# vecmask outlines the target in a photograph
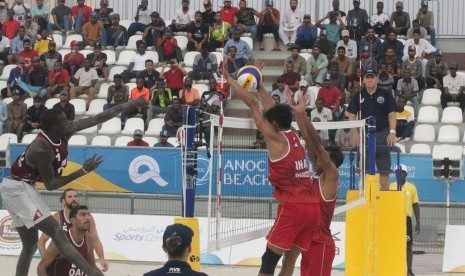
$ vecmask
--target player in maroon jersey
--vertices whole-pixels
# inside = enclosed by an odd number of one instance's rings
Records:
[[[320,207],[321,213],[317,231],[307,234],[312,237],[312,242],[309,250],[302,252],[301,271],[301,276],[327,276],[331,274],[332,262],[335,255],[335,244],[330,230],[330,226],[336,203],[339,175],[337,168],[342,165],[344,157],[339,147],[331,146],[324,147],[320,137],[316,130],[310,121],[305,110],[305,100],[302,96],[297,104],[293,101],[292,93],[287,86],[285,91],[288,102],[295,114],[295,118],[307,146],[307,152],[315,174],[312,177],[313,186],[320,191]],[[291,262],[296,260],[299,255],[289,254],[286,257],[284,262]]]
[[[92,237],[89,233],[91,219],[87,206],[81,205],[77,205],[72,208],[69,214],[71,224],[72,224],[71,228],[66,233],[67,238],[70,240],[73,246],[88,262],[92,267],[96,267]],[[83,271],[78,268],[68,260],[62,256],[60,252],[53,241],[52,241],[47,248],[37,268],[37,274],[40,276],[53,276],[76,275],[84,275]]]
[[[251,109],[253,118],[258,129],[264,136],[268,152],[269,181],[274,187],[273,195],[280,202],[276,219],[272,228],[266,237],[268,241],[265,252],[262,257],[262,264],[258,275],[273,275],[278,262],[283,254],[293,252],[298,255],[303,250],[307,250],[311,243],[311,238],[308,233],[313,232],[316,228],[320,213],[319,206],[319,191],[311,185],[305,150],[296,134],[291,130],[292,112],[288,105],[280,104],[275,105],[271,97],[265,90],[262,83],[258,88],[258,96],[264,108],[264,113],[260,107],[260,103],[254,95],[239,85],[225,69],[224,74],[228,82],[243,102]],[[295,259],[293,263],[288,261],[282,268],[280,275],[291,275],[294,269]],[[256,64],[260,71],[263,65],[258,61]]]
[[[13,225],[18,232],[22,242],[22,248],[16,268],[16,275],[26,276],[28,272],[32,258],[37,248],[38,230],[50,236],[63,255],[89,276],[98,275],[103,275],[101,271],[89,265],[87,261],[78,253],[68,240],[57,222],[51,215],[49,208],[43,201],[35,185],[35,181],[42,181],[48,190],[55,190],[84,175],[96,169],[102,161],[102,156],[95,155],[85,161],[81,168],[66,176],[62,176],[63,170],[67,163],[67,149],[68,139],[76,132],[104,122],[114,117],[125,109],[139,107],[143,107],[147,104],[144,99],[140,98],[109,109],[95,116],[69,122],[62,110],[50,109],[44,112],[41,118],[42,130],[37,137],[17,159],[12,165],[10,176],[4,177],[0,185],[0,192],[3,202],[13,219]]]

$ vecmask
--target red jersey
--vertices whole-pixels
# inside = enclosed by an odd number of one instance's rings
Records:
[[[82,10],[83,8],[83,20],[82,25],[83,27],[84,23],[89,22],[89,18],[91,13],[92,13],[92,8],[88,7],[90,6],[83,5]],[[78,15],[79,11],[79,6],[76,5],[71,8],[71,14],[73,17]],[[74,22],[74,19],[73,20]]]
[[[59,214],[59,220],[60,218],[59,224],[61,227],[63,231],[68,232],[68,231],[71,227],[72,226],[71,222],[67,219],[64,213],[64,210],[60,210],[58,214]]]
[[[11,40],[14,38],[20,26],[20,24],[18,21],[14,20],[10,21],[9,19],[2,24],[2,29],[4,33],[5,36]]]
[[[149,147],[149,144],[146,142],[142,140],[138,145],[134,140],[129,142],[128,142],[127,146],[132,146],[145,147]]]
[[[62,137],[59,144],[53,143],[47,135],[42,131],[37,135],[34,141],[37,140],[42,141],[42,142],[50,152],[52,158],[51,160],[45,159],[49,156],[44,156],[43,162],[51,162],[56,177],[61,176],[64,168],[67,164],[68,146],[68,140],[66,137]],[[15,161],[11,167],[11,174],[13,178],[15,178],[27,181],[42,181],[41,177],[37,168],[34,164],[30,164],[25,157],[29,147],[24,151]]]
[[[25,66],[28,70],[31,66],[32,62],[32,58],[36,56],[38,56],[38,54],[35,50],[31,49],[31,50],[27,52],[23,50],[18,53],[18,57],[24,57],[25,61]]]
[[[322,193],[320,182],[320,180],[318,176],[315,175],[311,177],[313,187],[320,192],[320,209],[321,213],[320,217],[319,230],[312,240],[317,241],[334,243],[331,232],[330,227],[334,212],[336,204],[336,198],[329,200],[325,199]]]
[[[157,40],[157,45],[162,47],[162,50],[164,54],[169,56],[174,54],[175,52],[175,50],[178,45],[177,40],[176,38],[168,39],[163,39],[162,36],[159,36]]]
[[[55,276],[76,275],[86,275],[82,270],[78,268],[62,255],[60,254],[47,268],[47,272],[48,276]],[[77,244],[73,239],[69,231],[65,232],[68,239],[77,251],[86,259],[88,259],[88,254],[87,233],[84,237],[84,239],[81,244]]]
[[[276,199],[281,202],[296,203],[319,203],[319,199],[318,190],[313,187],[310,178],[310,174],[308,164],[306,158],[306,150],[301,144],[299,139],[295,133],[291,130],[281,131],[281,133],[287,140],[289,149],[285,156],[277,160],[268,159],[269,177],[270,183],[274,186],[274,190],[273,194]]]
[[[182,89],[183,87],[183,82],[184,76],[181,70],[177,69],[171,69],[167,71],[166,70],[163,75],[166,80],[166,86],[171,89]]]
[[[57,78],[55,82],[55,84],[63,84],[68,80],[70,79],[70,76],[67,70],[66,69],[62,69],[60,74]],[[55,70],[50,70],[49,73],[48,78],[50,82],[54,77],[56,73]]]
[[[76,53],[69,53],[64,56],[63,60],[64,62],[68,62],[70,66],[81,66],[81,65],[85,58],[83,54],[78,52]]]
[[[234,24],[234,18],[238,10],[236,7],[232,7],[226,10],[224,8],[220,10],[221,16],[223,20],[224,21],[232,25]]]
[[[328,91],[326,88],[322,87],[318,90],[317,98],[321,98],[323,101],[323,106],[330,109],[334,108],[336,104],[337,100],[341,98],[341,93],[340,89],[333,85],[331,85],[331,87]]]

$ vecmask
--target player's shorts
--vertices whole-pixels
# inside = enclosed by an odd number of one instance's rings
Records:
[[[332,265],[333,260],[335,256],[335,246],[334,241],[331,236],[331,240],[327,242],[321,242],[313,241],[308,251],[302,252],[301,267],[301,276],[327,276],[331,275]]]
[[[413,229],[411,217],[407,216],[406,227],[407,225],[407,245],[413,245]]]
[[[274,224],[266,237],[269,243],[274,246],[284,250],[290,250],[294,245],[305,251],[309,249],[312,239],[312,235],[308,233],[313,233],[320,218],[320,212],[319,203],[311,204],[280,203],[278,207],[277,217],[276,218]]]
[[[0,184],[0,192],[2,199],[4,205],[9,212],[12,218],[12,227],[20,227],[25,226],[29,229],[51,215],[51,213],[47,205],[43,202],[37,189],[35,186],[19,180],[15,180],[6,176]]]

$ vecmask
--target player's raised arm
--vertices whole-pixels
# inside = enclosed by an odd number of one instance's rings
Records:
[[[268,110],[270,108],[275,105],[270,94],[266,91],[262,81],[260,83],[257,88],[257,94],[260,101],[264,109],[264,110]],[[264,63],[259,60],[256,60],[255,62],[255,66],[262,72],[263,66],[264,68]]]

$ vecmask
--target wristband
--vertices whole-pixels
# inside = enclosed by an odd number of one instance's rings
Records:
[[[396,134],[396,130],[390,129],[390,133],[392,134]]]
[[[85,170],[83,166],[82,168],[81,168],[84,173],[87,174],[88,174],[88,171]]]

